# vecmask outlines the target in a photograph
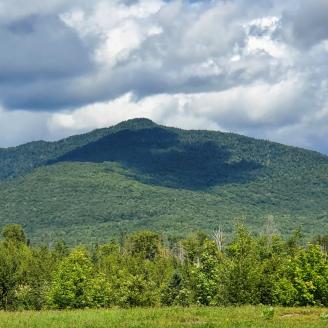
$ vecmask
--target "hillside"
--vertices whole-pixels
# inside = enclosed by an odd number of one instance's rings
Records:
[[[302,225],[305,232],[310,234],[321,232],[328,227],[328,157],[315,152],[233,134],[210,131],[188,131],[160,126],[147,119],[136,119],[120,123],[112,128],[96,130],[83,135],[75,136],[56,142],[35,142],[13,148],[0,149],[0,225],[14,222],[22,224],[34,242],[47,241],[63,238],[73,243],[82,242],[100,242],[130,230],[148,228],[175,235],[184,235],[198,228],[208,230],[221,226],[229,233],[235,220],[242,218],[256,231],[261,230],[268,216],[272,216],[281,232],[286,233]]]

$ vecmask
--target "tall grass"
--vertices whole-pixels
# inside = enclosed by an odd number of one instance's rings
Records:
[[[11,312],[0,312],[0,328],[96,328],[122,328],[126,327],[133,328],[156,328],[167,327],[174,328],[187,327],[210,328],[218,327],[223,328],[237,327],[262,328],[268,327],[287,328],[306,328],[327,327],[327,321],[322,319],[327,310],[318,308],[279,308],[275,309],[273,318],[262,317],[263,307],[249,307],[237,307],[217,308],[203,307],[179,308],[124,309],[96,310],[71,311]]]

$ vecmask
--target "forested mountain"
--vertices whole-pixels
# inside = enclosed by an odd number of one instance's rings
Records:
[[[328,228],[328,157],[315,152],[233,134],[210,131],[189,131],[161,126],[147,119],[133,119],[107,129],[102,129],[56,142],[34,142],[13,148],[0,149],[0,226],[10,223],[21,223],[34,242],[64,239],[72,243],[85,242],[101,242],[125,232],[143,228],[152,229],[174,235],[185,235],[194,230],[201,229],[209,231],[219,226],[230,232],[234,222],[241,219],[255,231],[261,230],[269,216],[283,235],[302,225],[304,233],[314,234]]]

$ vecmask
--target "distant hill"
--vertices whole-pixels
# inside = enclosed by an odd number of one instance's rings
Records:
[[[211,230],[221,225],[228,233],[236,220],[243,219],[253,230],[260,231],[268,217],[274,218],[277,228],[284,234],[302,225],[304,233],[312,234],[328,230],[328,157],[319,153],[262,140],[258,140],[231,133],[193,130],[189,131],[161,126],[147,119],[134,119],[119,124],[113,127],[75,136],[56,142],[34,142],[12,148],[0,149],[0,224],[21,223],[35,242],[65,239],[72,243],[105,241],[124,232],[139,229],[154,229],[173,235],[184,235],[197,229]]]

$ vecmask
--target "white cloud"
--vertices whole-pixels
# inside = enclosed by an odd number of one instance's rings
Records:
[[[309,131],[320,121],[323,127],[327,126],[328,120],[328,110],[321,111],[314,120],[307,120],[311,113],[311,104],[304,102],[302,95],[310,91],[305,76],[291,76],[287,79],[271,85],[263,82],[218,92],[190,94],[165,94],[147,97],[141,100],[136,100],[131,93],[109,102],[104,102],[86,106],[69,113],[58,113],[53,115],[49,121],[49,129],[54,133],[70,134],[113,125],[123,120],[139,117],[146,117],[162,124],[190,129],[195,128],[237,131],[258,137],[262,137],[299,146],[303,144],[312,148],[314,147],[308,134],[309,141],[307,142],[301,127]],[[325,129],[320,129],[318,133],[325,137],[328,133],[321,133]]]
[[[111,67],[118,63],[121,60],[127,59],[132,50],[139,48],[142,42],[150,36],[161,33],[161,29],[155,23],[148,20],[150,16],[158,12],[163,5],[163,1],[154,0],[138,1],[134,5],[129,5],[116,1],[100,1],[95,3],[95,7],[90,11],[84,11],[80,9],[74,9],[61,15],[61,19],[69,26],[77,31],[82,38],[99,38],[99,45],[95,50],[95,60]]]
[[[0,1],[0,33],[3,45],[21,45],[25,51],[13,52],[9,46],[0,55],[0,101],[5,109],[0,111],[1,144],[5,145],[37,138],[53,139],[99,127],[107,126],[132,117],[148,117],[160,123],[187,128],[209,128],[233,131],[328,151],[325,141],[327,137],[328,70],[327,53],[328,26],[325,17],[326,0],[260,0],[252,2],[245,0],[209,1],[119,0],[56,0],[23,2],[19,0]],[[19,137],[9,133],[6,126],[20,126]],[[47,49],[54,55],[49,56]]]
[[[1,146],[7,146],[5,147],[15,146],[19,144],[27,142],[41,139],[43,136],[48,135],[47,125],[47,121],[50,115],[51,114],[45,113],[39,113],[23,111],[7,111],[0,107],[0,134]]]

